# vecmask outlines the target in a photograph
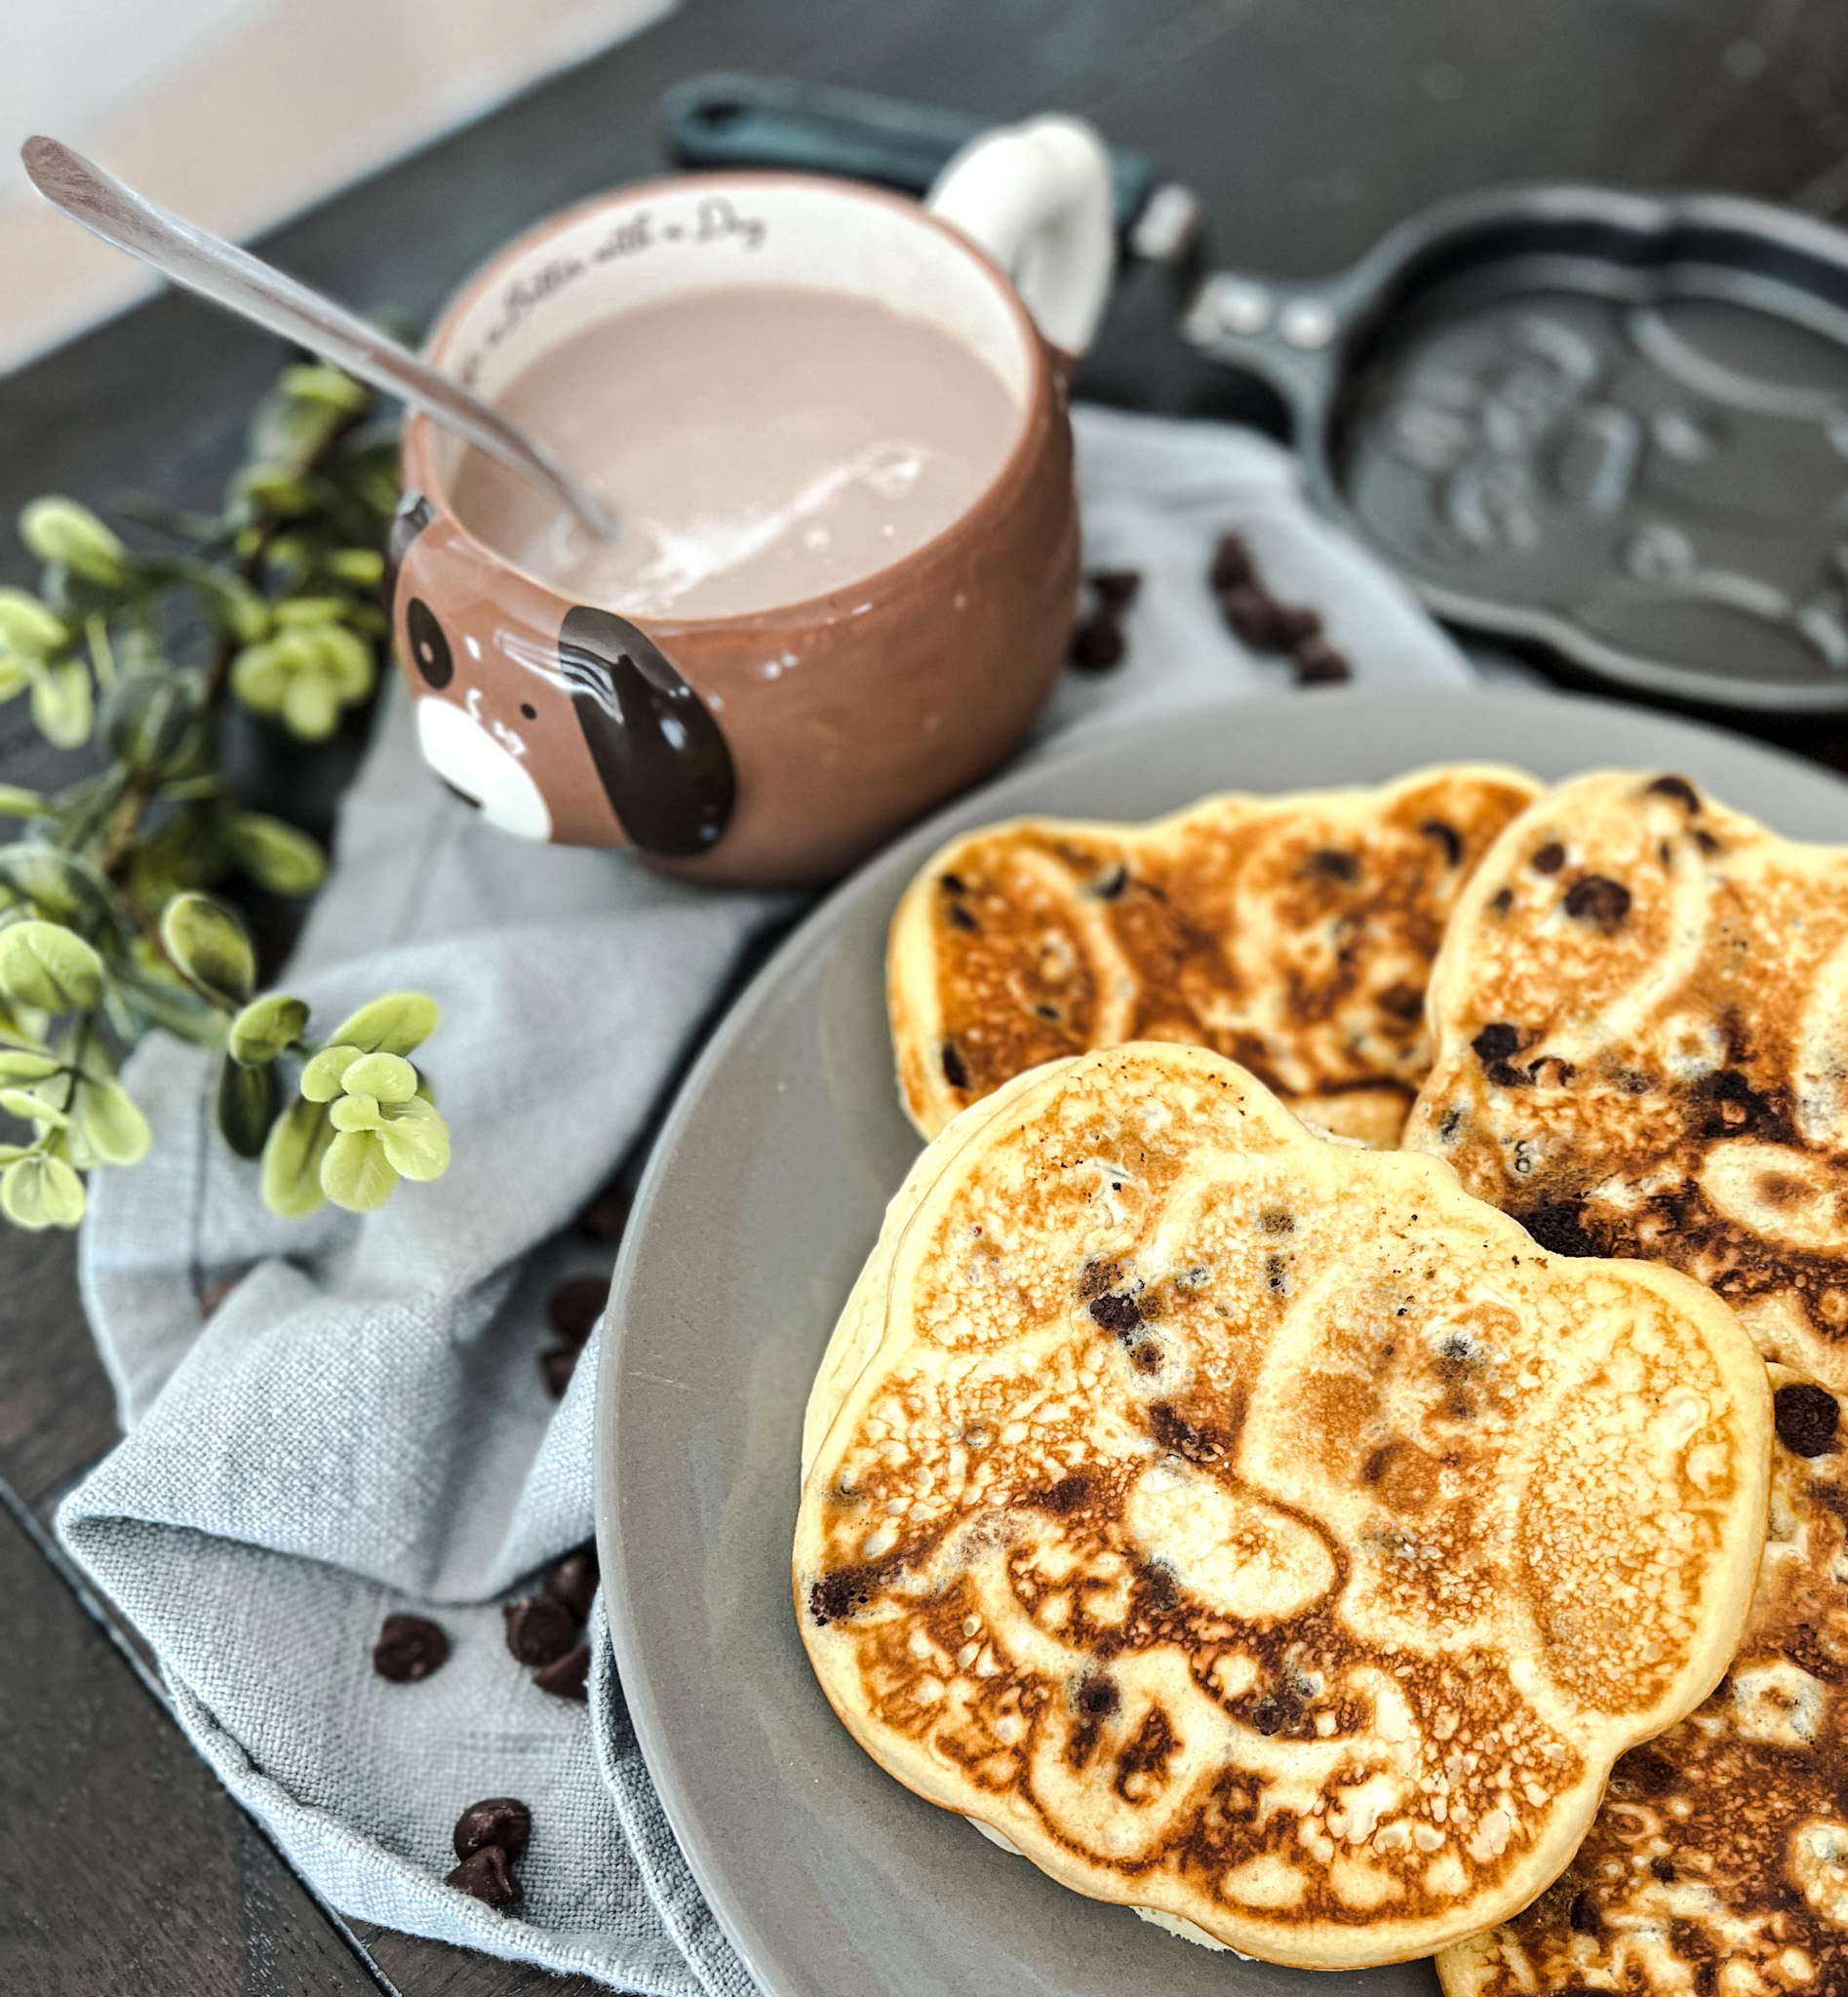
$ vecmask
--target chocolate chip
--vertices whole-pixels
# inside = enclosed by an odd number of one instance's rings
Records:
[[[941,1064],[945,1078],[954,1088],[963,1089],[968,1087],[969,1077],[966,1067],[954,1042],[945,1040],[941,1050]]]
[[[1256,571],[1247,544],[1238,532],[1226,532],[1216,544],[1209,571],[1210,582],[1215,591],[1223,592],[1235,586],[1254,580]]]
[[[1123,1294],[1106,1294],[1095,1299],[1088,1305],[1088,1313],[1098,1326],[1126,1341],[1143,1322],[1141,1313],[1133,1298]]]
[[[1259,1227],[1264,1233],[1276,1235],[1286,1235],[1295,1232],[1295,1221],[1293,1215],[1281,1209],[1267,1210],[1260,1215]]]
[[[1463,1123],[1465,1112],[1460,1105],[1450,1109],[1444,1116],[1440,1123],[1438,1133],[1440,1142],[1447,1144],[1454,1141]]]
[[[587,1619],[599,1582],[599,1567],[594,1549],[583,1548],[567,1555],[548,1574],[544,1583],[545,1592],[566,1605],[580,1622]]]
[[[1238,583],[1224,590],[1220,598],[1220,607],[1226,622],[1242,644],[1255,651],[1270,652],[1282,648],[1282,640],[1277,624],[1278,606],[1260,589],[1248,583]]]
[[[1067,653],[1067,664],[1077,670],[1089,673],[1102,673],[1116,668],[1125,656],[1126,643],[1118,621],[1116,610],[1106,606],[1079,622],[1074,628]]]
[[[1589,1936],[1595,1936],[1599,1930],[1599,1921],[1595,1905],[1589,1892],[1579,1892],[1571,1901],[1568,1913],[1568,1925],[1574,1932]]]
[[[545,1594],[502,1606],[508,1651],[522,1664],[531,1666],[551,1664],[572,1648],[576,1640],[577,1621],[564,1603]]]
[[[974,915],[961,902],[953,901],[947,905],[946,914],[949,924],[954,928],[966,933],[980,933],[980,923]]]
[[[1496,1022],[1484,1026],[1471,1041],[1472,1049],[1484,1064],[1507,1061],[1518,1050],[1520,1039],[1518,1032],[1512,1024]]]
[[[632,1206],[632,1194],[612,1181],[596,1193],[579,1217],[579,1230],[588,1239],[612,1244],[621,1240]]]
[[[1682,803],[1691,814],[1699,812],[1702,808],[1699,795],[1689,781],[1677,775],[1664,775],[1648,785],[1648,792],[1673,798]]]
[[[1456,866],[1462,857],[1463,847],[1462,840],[1456,830],[1442,821],[1431,820],[1423,823],[1419,828],[1422,835],[1437,842],[1443,848],[1449,865]]]
[[[941,876],[939,884],[945,891],[955,894],[967,892],[966,883],[959,875],[947,872]]]
[[[1103,1675],[1085,1679],[1078,1693],[1076,1702],[1082,1712],[1092,1718],[1103,1718],[1117,1711],[1121,1703],[1121,1696],[1113,1681]]]
[[[581,1347],[586,1343],[608,1301],[610,1283],[606,1275],[570,1278],[555,1288],[548,1302],[547,1311],[550,1323],[559,1336],[574,1347]]]
[[[1621,924],[1630,910],[1632,897],[1629,889],[1621,883],[1602,876],[1585,875],[1573,884],[1565,896],[1564,907],[1568,916],[1591,920],[1608,934]]]
[[[1694,836],[1697,844],[1704,853],[1710,856],[1718,854],[1721,849],[1719,842],[1704,829],[1696,829]]]
[[[1128,876],[1125,866],[1118,865],[1097,879],[1092,885],[1092,891],[1100,899],[1115,900],[1122,894],[1128,882]]]
[[[1530,862],[1536,872],[1550,876],[1557,873],[1564,863],[1565,853],[1563,845],[1558,841],[1552,841],[1537,849]]]
[[[1514,898],[1512,889],[1503,886],[1492,899],[1491,906],[1497,915],[1506,915],[1512,907]]]
[[[1602,1253],[1598,1244],[1581,1226],[1579,1205],[1573,1203],[1555,1203],[1516,1217],[1535,1241],[1546,1250],[1568,1257],[1593,1257]]]
[[[590,1653],[588,1643],[580,1643],[563,1657],[535,1673],[533,1682],[542,1692],[564,1699],[587,1702],[587,1675]]]
[[[1494,1085],[1506,1088],[1526,1086],[1531,1078],[1527,1074],[1506,1061],[1497,1061],[1485,1064],[1484,1072],[1488,1080]]]
[[[1671,1860],[1665,1856],[1655,1856],[1650,1861],[1651,1872],[1657,1881],[1663,1883],[1672,1883],[1675,1877],[1675,1870]]]
[[[1774,1418],[1778,1439],[1794,1454],[1809,1459],[1838,1451],[1839,1407],[1835,1397],[1820,1387],[1805,1382],[1781,1386],[1774,1394]]]
[[[1298,685],[1328,685],[1346,683],[1353,678],[1351,663],[1345,654],[1322,639],[1314,638],[1297,646],[1294,655],[1294,679]]]
[[[446,1663],[451,1648],[445,1631],[433,1622],[414,1616],[399,1614],[386,1617],[372,1652],[373,1668],[377,1675],[393,1683],[414,1683],[430,1675]]]
[[[1275,612],[1275,626],[1281,641],[1285,646],[1300,653],[1300,648],[1311,641],[1320,638],[1322,631],[1322,620],[1317,612],[1309,607],[1278,605]]]
[[[506,1854],[498,1846],[487,1845],[471,1855],[447,1875],[446,1883],[501,1911],[508,1911],[519,1904],[523,1896],[519,1881],[513,1876]]]
[[[558,1347],[543,1351],[537,1357],[548,1392],[553,1399],[562,1399],[573,1376],[579,1350],[570,1347]]]
[[[1129,569],[1092,571],[1086,579],[1104,606],[1118,611],[1127,608],[1136,599],[1142,584],[1141,571]]]
[[[460,1814],[452,1834],[452,1846],[458,1860],[465,1860],[478,1851],[491,1847],[498,1848],[509,1860],[517,1861],[526,1854],[531,1834],[531,1814],[527,1804],[511,1797],[496,1797],[474,1803]]]

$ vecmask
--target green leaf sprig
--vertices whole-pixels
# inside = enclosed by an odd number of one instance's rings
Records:
[[[334,369],[291,367],[254,413],[247,457],[215,515],[139,514],[173,544],[165,553],[134,549],[91,510],[63,496],[36,499],[20,515],[20,535],[43,566],[38,592],[0,587],[0,703],[25,695],[37,729],[57,749],[90,748],[100,766],[51,793],[1,784],[0,827],[0,1116],[21,1127],[15,1142],[0,1121],[0,1213],[21,1228],[74,1227],[86,1209],[84,1172],[138,1162],[151,1144],[148,1121],[117,1077],[118,1059],[154,1027],[222,1051],[216,1100],[218,1129],[237,1154],[262,1160],[262,1192],[278,1213],[306,1213],[327,1199],[360,1212],[378,1206],[404,1178],[434,1179],[449,1163],[449,1133],[409,1055],[436,1026],[435,1006],[417,994],[393,994],[353,1014],[319,1050],[308,1043],[309,1008],[288,994],[256,995],[256,957],[241,918],[211,891],[236,874],[280,896],[311,895],[326,876],[326,854],[306,833],[234,799],[218,761],[224,705],[233,699],[305,743],[324,741],[374,689],[388,623],[377,600],[397,493],[395,427],[378,420],[371,392]],[[284,1088],[281,1064],[304,1057],[300,1093]]]

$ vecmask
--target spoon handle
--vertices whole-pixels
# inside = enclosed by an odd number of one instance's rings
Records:
[[[437,422],[488,453],[569,510],[602,542],[615,539],[618,524],[607,503],[546,445],[507,420],[498,411],[357,316],[244,251],[150,202],[56,139],[33,136],[20,149],[26,172],[42,195],[92,232],[195,292],[335,363],[362,380],[425,411]]]

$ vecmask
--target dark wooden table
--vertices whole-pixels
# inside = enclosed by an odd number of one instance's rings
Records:
[[[264,246],[275,260],[354,302],[422,322],[473,262],[536,215],[658,166],[657,96],[683,76],[717,66],[853,84],[1004,118],[1046,106],[1080,111],[1205,195],[1216,260],[1250,270],[1307,274],[1346,262],[1391,222],[1437,195],[1496,180],[1556,175],[1638,185],[1708,184],[1784,199],[1823,215],[1848,214],[1848,11],[1826,0],[689,0],[683,14],[312,213]],[[78,1306],[71,1240],[0,1232],[0,1988],[14,1997],[134,1991],[139,1997],[383,1990],[472,1997],[559,1986],[534,1971],[343,1921],[319,1904],[189,1750],[132,1640],[67,1570],[47,1530],[55,1502],[116,1439],[112,1404]],[[233,461],[245,411],[279,365],[275,344],[190,300],[163,296],[0,384],[0,519],[48,489],[105,504],[128,489],[179,505],[210,500]],[[1217,409],[1219,384],[1148,318],[1116,326],[1089,376],[1112,399],[1173,411]],[[49,761],[26,732],[21,702],[0,711],[0,780],[41,781]],[[27,579],[18,549],[7,549],[0,577]]]

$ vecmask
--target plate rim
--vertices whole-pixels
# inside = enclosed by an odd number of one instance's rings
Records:
[[[592,1432],[595,1529],[613,1664],[644,1762],[679,1851],[723,1935],[768,1997],[809,1997],[768,1967],[754,1917],[706,1845],[699,1815],[690,1802],[641,1650],[637,1591],[617,1521],[621,1508],[613,1439],[619,1419],[631,1298],[662,1189],[715,1073],[748,1033],[770,993],[807,959],[844,919],[843,913],[895,873],[906,881],[935,848],[967,825],[1020,813],[1008,801],[1015,791],[1057,779],[1064,766],[1086,763],[1103,741],[1093,724],[1070,743],[1054,743],[963,793],[902,833],[831,887],[789,932],[732,1000],[678,1085],[639,1182],[615,1267],[599,1339]],[[1673,733],[1712,737],[1848,790],[1848,775],[1724,724],[1651,708],[1634,701],[1570,689],[1481,685],[1365,687],[1228,697],[1127,720],[1113,746],[1212,718],[1243,717],[1261,731],[1267,713],[1301,710],[1306,700],[1347,711],[1462,704],[1555,712],[1562,706],[1647,720]]]

